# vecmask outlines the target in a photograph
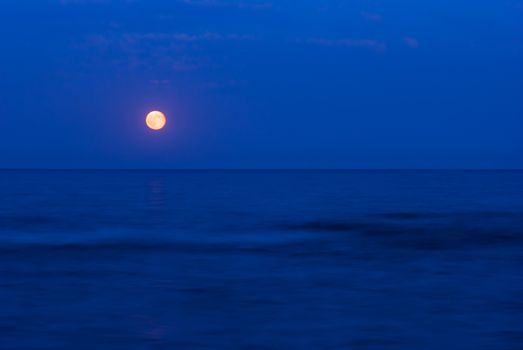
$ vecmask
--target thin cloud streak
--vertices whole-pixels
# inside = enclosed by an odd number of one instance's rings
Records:
[[[264,10],[271,9],[274,5],[271,3],[257,3],[237,2],[214,0],[183,0],[184,3],[192,6],[205,7],[231,7],[240,9],[257,10]]]
[[[404,40],[405,44],[409,47],[415,49],[415,48],[419,48],[419,42],[416,38],[410,37],[405,37]]]
[[[383,17],[382,15],[378,13],[374,13],[370,12],[362,11],[361,14],[362,17],[370,21],[374,21],[377,22],[381,21]]]
[[[365,39],[343,38],[339,39],[321,38],[312,38],[307,40],[307,43],[315,45],[326,46],[352,47],[359,47],[364,48],[380,53],[385,52],[387,47],[385,43],[383,42],[371,39]]]
[[[251,40],[255,38],[249,35],[231,34],[222,34],[214,32],[206,32],[201,34],[177,33],[144,33],[124,34],[128,39],[137,40],[159,40],[157,41],[166,40],[173,41],[191,43],[189,42],[206,41],[215,41],[234,40],[232,41]]]

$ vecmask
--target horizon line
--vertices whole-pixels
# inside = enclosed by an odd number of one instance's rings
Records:
[[[0,171],[523,171],[523,168],[95,168],[97,167],[89,168],[0,168]]]

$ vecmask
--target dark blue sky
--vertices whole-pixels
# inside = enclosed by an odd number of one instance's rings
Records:
[[[0,2],[0,168],[316,168],[523,168],[523,2],[515,0],[394,0],[258,0],[4,0]],[[169,116],[168,128],[158,134],[147,130],[143,121],[147,112],[158,108]]]

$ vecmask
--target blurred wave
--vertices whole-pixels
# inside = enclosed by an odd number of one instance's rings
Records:
[[[523,338],[523,274],[523,171],[0,171],[0,300],[4,301],[0,315],[0,342],[2,349],[173,349],[444,349],[519,349]]]

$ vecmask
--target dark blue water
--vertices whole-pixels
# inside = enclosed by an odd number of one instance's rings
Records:
[[[523,172],[507,171],[123,171],[0,171],[0,349],[334,349],[523,349]]]

